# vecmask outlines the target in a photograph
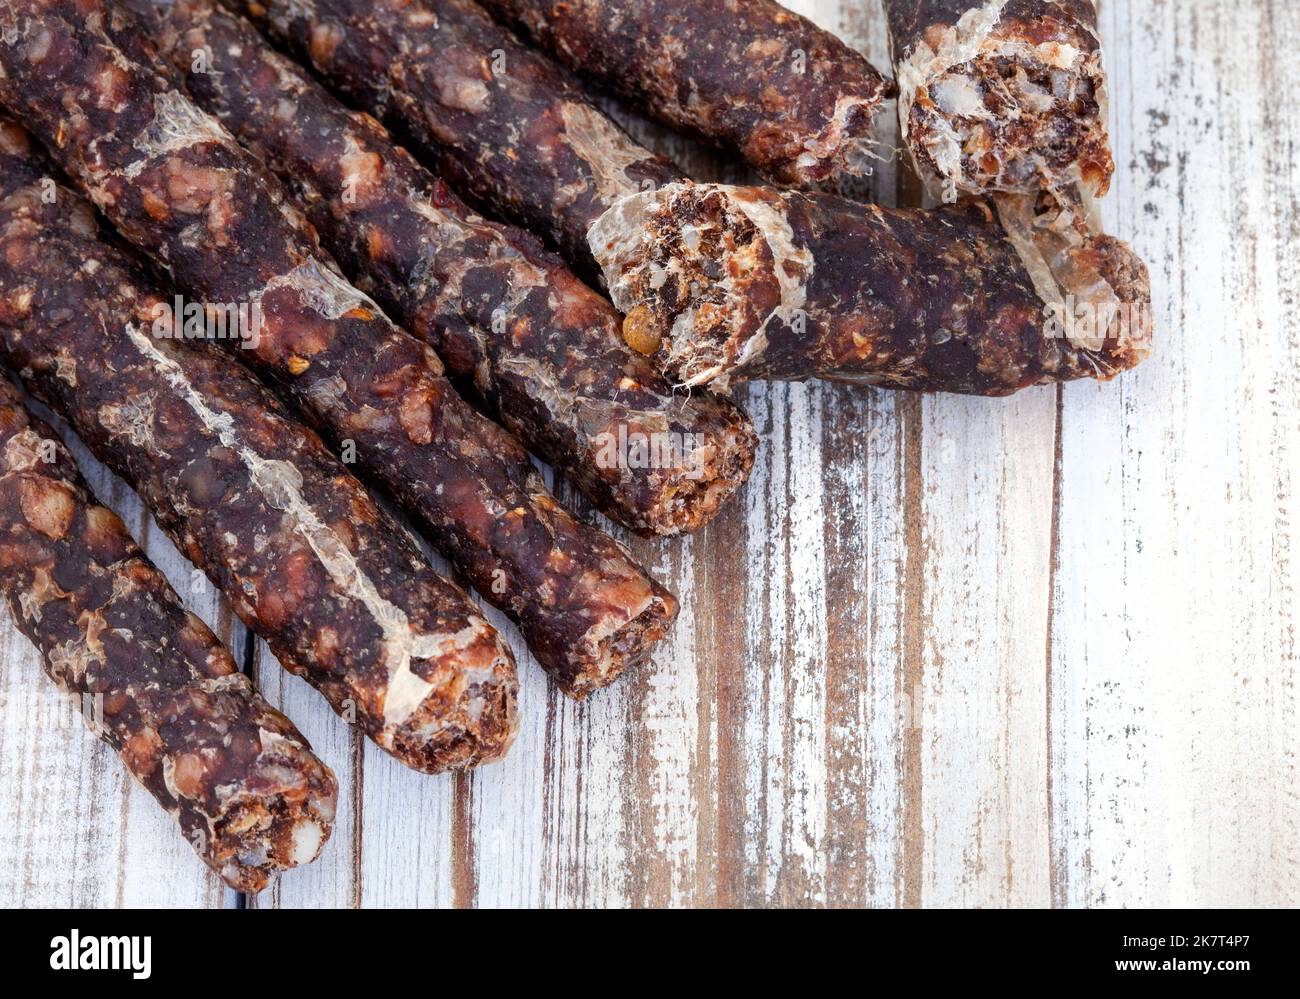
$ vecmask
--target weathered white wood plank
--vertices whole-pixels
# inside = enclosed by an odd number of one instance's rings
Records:
[[[516,744],[505,761],[477,771],[469,781],[472,810],[472,856],[476,873],[475,904],[490,908],[522,908],[555,904],[556,869],[547,848],[553,841],[552,786],[549,776],[550,749],[557,744],[553,731],[556,724],[559,694],[550,689],[540,667],[527,655],[520,659],[520,703],[524,721]]]
[[[1296,234],[1296,73],[1291,53],[1300,25],[1294,5],[1182,0],[1158,4],[1105,4],[1104,21],[1112,70],[1123,83],[1114,113],[1120,176],[1106,215],[1117,233],[1132,240],[1152,265],[1160,343],[1154,360],[1116,386],[1069,386],[1064,393],[1059,565],[1054,595],[1052,671],[1054,901],[1074,905],[1295,905],[1297,901],[1297,663],[1293,511],[1300,444],[1300,363],[1295,312],[1300,287],[1290,249]]]
[[[906,419],[900,396],[836,387],[825,401],[826,426],[823,447],[834,459],[826,470],[826,575],[828,656],[824,667],[827,674],[827,904],[842,906],[893,906],[903,889],[904,854],[902,832],[906,825],[906,740],[913,726],[903,667],[903,652],[907,536],[904,504]]]
[[[1043,386],[1007,400],[936,398],[925,400],[923,624],[925,635],[919,709],[923,734],[923,904],[947,906],[1043,905],[1048,901],[1046,778],[1047,765],[1045,656],[1047,632],[1056,388]]]
[[[748,488],[746,680],[745,684],[746,802],[746,858],[759,900],[804,904],[825,902],[826,770],[826,614],[824,525],[826,521],[820,446],[824,387],[804,385],[772,385],[751,389],[748,406],[765,445]]]

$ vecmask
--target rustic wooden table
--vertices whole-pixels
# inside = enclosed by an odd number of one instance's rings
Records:
[[[1118,174],[1105,220],[1151,262],[1160,340],[1155,358],[1119,383],[1040,388],[1008,401],[931,398],[818,384],[753,386],[745,398],[765,441],[747,493],[706,532],[688,541],[633,546],[683,599],[682,622],[654,664],[579,707],[554,694],[519,642],[524,730],[507,762],[458,779],[425,778],[403,769],[344,728],[309,687],[282,672],[146,518],[134,496],[76,448],[101,496],[122,514],[196,609],[243,655],[268,695],[295,719],[342,780],[341,816],[324,858],[247,904],[256,906],[971,905],[982,906],[1300,905],[1300,707],[1296,527],[1300,494],[1300,202],[1299,3],[1259,0],[1101,0]],[[65,710],[7,615],[1,618],[0,904],[34,906],[235,906],[243,901],[207,872],[153,802]],[[887,65],[880,0],[787,0]],[[740,176],[712,155],[639,125],[635,129],[703,177]],[[889,202],[908,186],[891,165],[877,174],[875,195]]]

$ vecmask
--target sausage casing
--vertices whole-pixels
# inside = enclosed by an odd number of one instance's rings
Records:
[[[621,94],[664,124],[739,153],[768,179],[780,184],[811,189],[842,186],[843,179],[869,174],[874,161],[884,158],[873,136],[873,124],[892,88],[865,58],[831,34],[772,0],[479,0],[483,6],[536,41],[567,67]]]
[[[334,708],[395,757],[418,770],[433,772],[489,761],[504,755],[517,731],[515,670],[511,651],[462,590],[434,573],[409,535],[372,498],[311,431],[292,420],[264,387],[228,354],[209,343],[156,337],[167,301],[122,253],[101,239],[90,206],[68,189],[38,182],[10,191],[0,203],[0,351],[33,394],[67,418],[91,450],[135,488],[177,547],[217,585],[249,628],[264,638],[284,666],[316,686]],[[0,154],[9,177],[24,165],[21,154]]]
[[[204,0],[174,0],[164,8],[146,0],[132,4],[153,26],[193,97],[277,173],[349,276],[416,335],[433,346],[452,374],[527,446],[560,469],[608,516],[642,535],[663,535],[699,529],[743,482],[753,462],[755,436],[748,418],[732,403],[708,392],[676,393],[652,365],[623,342],[616,311],[522,230],[483,220],[393,142],[372,117],[347,110],[295,64],[271,48],[252,25]],[[652,445],[656,453],[641,462],[630,446]]]
[[[217,121],[198,109],[158,66],[131,58],[142,36],[138,19],[99,0],[39,0],[21,7],[0,4],[0,100],[23,119],[122,234],[172,275],[176,285],[205,303],[257,303],[262,318],[260,338],[242,357],[284,388],[329,441],[404,509],[482,595],[516,620],[535,655],[567,692],[580,696],[609,682],[627,666],[643,659],[676,619],[677,603],[617,542],[576,520],[555,502],[518,440],[468,406],[454,391],[432,349],[394,327],[374,302],[346,282],[278,183]]]
[[[118,516],[96,502],[69,454],[49,427],[29,414],[12,383],[0,376],[0,587],[15,623],[42,653],[46,673],[62,691],[78,699],[90,728],[116,751],[132,774],[173,818],[195,851],[232,889],[259,892],[274,874],[315,859],[331,832],[336,804],[337,780],[289,720],[264,700],[206,625],[185,609],[176,593],[131,538]]]
[[[825,378],[899,388],[1001,396],[1035,384],[1087,377],[1107,379],[1140,363],[1150,352],[1150,291],[1146,266],[1123,242],[1091,234],[1080,215],[1057,204],[1039,216],[1025,200],[971,201],[932,212],[863,205],[832,195],[719,185],[681,184],[624,200],[593,228],[593,250],[604,263],[615,303],[627,313],[628,336],[660,340],[657,361],[687,384],[722,384],[744,380]]]

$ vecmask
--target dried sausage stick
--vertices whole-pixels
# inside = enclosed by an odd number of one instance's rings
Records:
[[[628,98],[664,124],[739,153],[764,176],[777,183],[807,189],[838,188],[844,178],[868,174],[872,159],[882,159],[873,136],[873,123],[893,88],[864,57],[828,32],[771,0],[478,0],[484,7],[543,46],[561,63]]]
[[[0,203],[0,348],[36,395],[64,414],[99,457],[135,486],[174,541],[228,595],[243,620],[266,640],[286,668],[305,677],[381,746],[416,769],[434,771],[496,759],[506,751],[516,729],[514,668],[509,649],[460,590],[427,567],[414,543],[309,431],[289,419],[271,395],[233,359],[209,346],[155,339],[149,329],[163,300],[119,252],[99,239],[90,208],[68,189],[33,186],[17,189]]]
[[[161,572],[149,562],[115,514],[95,501],[69,453],[48,426],[28,414],[13,384],[0,376],[0,587],[16,625],[42,652],[46,673],[61,690],[82,702],[88,727],[114,749],[132,774],[173,818],[195,851],[232,889],[258,893],[275,873],[315,860],[331,832],[337,796],[336,779],[289,720],[264,700],[208,627],[185,609]]]
[[[1079,212],[1057,207],[1036,215],[1014,215],[1026,204],[1010,200],[997,206],[979,199],[933,212],[864,206],[835,196],[716,185],[682,184],[627,199],[593,227],[593,245],[632,339],[659,343],[656,359],[687,384],[722,384],[756,378],[796,380],[817,377],[903,388],[999,396],[1039,383],[1088,377],[1107,379],[1138,364],[1150,352],[1149,287],[1146,268],[1127,246],[1109,237],[1088,235]]]
[[[675,224],[718,202],[696,197],[697,188],[675,185],[608,198],[606,214],[593,223],[583,217],[597,262],[602,263],[617,307],[629,312],[624,338],[685,384],[727,387],[732,380],[820,376],[936,390],[1005,394],[1041,380],[1113,375],[1145,357],[1148,332],[1142,323],[1088,349],[1092,336],[1045,336],[1043,309],[1068,306],[1071,295],[1087,308],[1140,308],[1147,300],[1145,268],[1123,245],[1079,231],[1080,211],[1014,201],[999,207],[999,219],[1018,224],[956,230],[950,217],[875,212],[838,202],[757,193],[723,205],[719,219],[697,218],[717,238],[732,224],[740,227],[728,252],[726,238],[706,247],[696,241],[702,231]],[[443,13],[461,9],[458,0],[404,4],[398,12],[381,3],[358,6],[334,0],[271,0],[265,11],[272,29],[337,85],[381,110],[389,99],[412,134],[420,132],[422,109],[437,102],[441,41],[454,50],[455,37]],[[505,129],[510,120],[493,101],[509,75],[495,89],[478,81],[479,109]],[[669,203],[682,217],[656,229],[640,224]],[[805,230],[788,246],[786,205],[807,206],[794,214]],[[924,278],[906,273],[909,256],[926,257]],[[928,281],[947,281],[930,301],[914,291]],[[984,266],[971,266],[964,253],[992,251]],[[864,250],[882,262],[876,270],[858,266]],[[866,240],[837,239],[837,224]],[[759,255],[755,263],[733,247],[752,247]],[[979,280],[974,288],[961,287],[968,276]],[[753,225],[742,205],[760,217]],[[1000,313],[1000,299],[1016,306]],[[454,77],[471,89],[467,75]]]
[[[44,141],[121,233],[170,271],[178,286],[208,303],[257,303],[262,319],[260,339],[243,356],[285,387],[315,423],[404,509],[483,595],[515,619],[534,653],[566,692],[581,697],[648,655],[676,616],[677,602],[613,540],[576,520],[555,503],[519,442],[458,398],[431,349],[394,327],[373,302],[343,280],[305,219],[287,204],[285,192],[258,161],[153,67],[132,60],[113,39],[138,37],[138,20],[97,0],[0,1],[0,96]]]
[[[279,175],[348,274],[416,335],[432,345],[450,369],[525,445],[564,471],[604,513],[644,535],[667,535],[701,528],[744,480],[753,462],[755,436],[747,416],[728,401],[707,392],[675,393],[656,369],[621,339],[621,319],[606,299],[587,288],[563,264],[522,231],[483,220],[393,142],[372,117],[347,110],[293,62],[273,50],[251,24],[205,0],[132,0],[130,6],[149,19],[150,33],[184,73],[191,96]],[[618,445],[620,440],[654,445],[665,460],[639,461]]]
[[[621,197],[683,178],[676,166],[638,145],[586,98],[583,86],[549,58],[526,46],[470,0],[222,0],[226,5],[244,12],[298,56],[313,65],[332,87],[385,122],[404,143],[469,200],[551,241],[585,278],[600,278],[586,242],[589,226]]]
[[[1062,193],[1076,187],[1095,198],[1106,194],[1114,168],[1107,132],[1107,91],[1094,0],[885,0],[899,90],[901,133],[923,180],[949,203],[961,192],[1031,194],[1040,187]]]
[[[464,767],[500,758],[516,732],[516,680],[512,653],[462,591],[433,572],[408,534],[385,513],[312,432],[292,420],[253,375],[213,344],[156,339],[151,329],[162,299],[120,251],[100,239],[90,206],[68,189],[37,183],[14,190],[0,202],[0,351],[34,394],[66,417],[93,452],[137,490],[174,543],[228,596],[242,620],[265,640],[284,666],[316,686],[334,708],[395,757],[424,773]],[[8,174],[24,157],[4,152],[0,159]]]

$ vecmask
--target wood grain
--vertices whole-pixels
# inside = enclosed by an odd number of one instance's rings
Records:
[[[288,676],[209,593],[190,601],[241,652],[269,698],[292,716],[341,778],[340,822],[324,857],[251,902],[252,906],[1174,906],[1300,905],[1300,692],[1297,688],[1295,511],[1300,460],[1300,211],[1297,174],[1300,7],[1270,0],[1102,0],[1118,172],[1105,221],[1151,263],[1160,343],[1151,363],[1113,384],[1039,388],[1007,401],[923,397],[818,384],[751,386],[741,394],[764,438],[747,492],[704,533],[683,542],[628,542],[683,599],[682,621],[653,664],[580,706],[554,694],[508,624],[491,612],[520,655],[524,731],[508,760],[461,778],[423,779],[363,744],[303,682]],[[0,731],[0,794],[14,820],[0,830],[0,902],[9,905],[235,905],[108,752],[75,728],[53,728],[31,702],[47,686],[31,649],[5,620],[0,626],[5,726]],[[788,0],[886,66],[887,47],[878,0]],[[185,593],[190,572],[122,486],[88,460],[91,479]],[[636,133],[703,179],[744,179],[736,164],[619,112]],[[914,188],[896,162],[871,179],[872,197],[909,204]],[[561,482],[562,499],[600,520]]]

